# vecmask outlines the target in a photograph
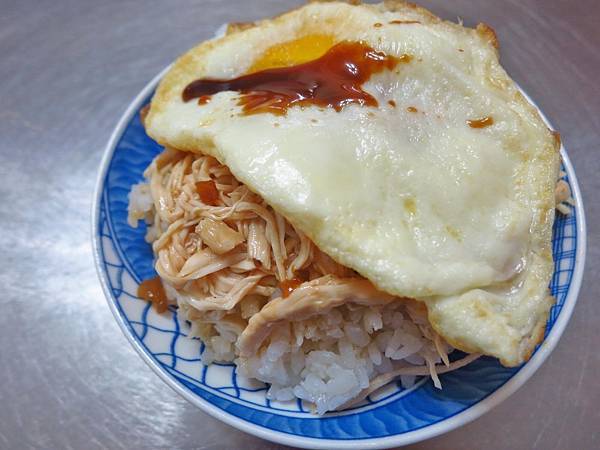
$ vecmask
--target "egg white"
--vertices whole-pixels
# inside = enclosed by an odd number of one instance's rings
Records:
[[[146,121],[148,133],[162,145],[214,155],[242,182],[255,191],[337,261],[358,271],[383,291],[427,302],[431,324],[449,343],[465,351],[477,351],[499,357],[505,365],[515,366],[527,358],[541,335],[552,301],[547,288],[552,272],[551,237],[554,209],[553,191],[558,169],[558,142],[499,64],[494,33],[483,25],[474,30],[442,21],[421,8],[399,3],[354,6],[343,3],[315,3],[216,40],[203,43],[180,58],[161,83]],[[308,106],[290,108],[285,117],[269,114],[243,115],[236,92],[215,93],[209,103],[183,102],[180,93],[189,82],[199,78],[229,78],[242,75],[272,46],[313,34],[327,34],[337,40],[361,41],[392,56],[412,55],[411,62],[373,76],[362,88],[378,100],[378,108],[349,105],[340,111]],[[466,121],[492,116],[494,124],[485,128],[471,128]],[[394,19],[408,23],[391,24]]]

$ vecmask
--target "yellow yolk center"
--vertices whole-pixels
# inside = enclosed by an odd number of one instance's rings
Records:
[[[286,42],[277,44],[270,47],[254,62],[248,71],[250,73],[272,68],[293,66],[317,59],[326,53],[335,43],[334,37],[330,35],[320,34],[314,34],[305,36]]]

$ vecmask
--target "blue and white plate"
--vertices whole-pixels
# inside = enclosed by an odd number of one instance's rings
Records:
[[[408,444],[444,433],[477,418],[516,391],[538,368],[554,348],[568,321],[576,301],[582,278],[586,245],[584,213],[576,177],[565,150],[561,148],[566,181],[570,184],[577,206],[569,217],[558,214],[554,227],[553,242],[555,269],[550,288],[558,303],[551,309],[545,339],[527,363],[518,368],[504,368],[493,358],[482,358],[464,368],[441,376],[443,390],[436,390],[429,379],[423,378],[411,389],[405,390],[393,383],[381,392],[351,410],[318,417],[308,412],[307,405],[299,401],[271,402],[266,397],[266,385],[237,376],[234,365],[216,363],[207,367],[199,361],[204,347],[200,341],[185,338],[190,326],[178,318],[175,308],[161,315],[136,296],[138,283],[155,275],[151,247],[144,241],[145,225],[133,230],[127,223],[127,196],[131,186],[143,179],[142,172],[162,149],[146,135],[139,118],[140,107],[148,103],[163,72],[147,85],[129,107],[119,122],[108,144],[99,175],[93,213],[93,244],[98,273],[111,309],[124,334],[148,365],[174,390],[209,414],[235,427],[263,438],[289,445],[313,448],[384,448]]]

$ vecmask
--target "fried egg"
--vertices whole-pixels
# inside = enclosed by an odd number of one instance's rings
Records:
[[[160,83],[145,123],[149,135],[162,145],[214,156],[335,260],[357,271],[384,292],[425,302],[432,327],[453,346],[468,352],[480,352],[500,358],[504,365],[515,366],[527,359],[542,335],[552,301],[547,287],[552,274],[551,234],[554,217],[554,190],[559,164],[559,143],[499,64],[496,38],[491,28],[480,24],[475,30],[441,20],[422,8],[400,2],[371,5],[355,5],[333,2],[310,4],[278,17],[234,30],[221,38],[205,42],[180,57]],[[300,67],[325,57],[341,43],[363,46],[372,58],[388,58],[396,63],[379,68],[351,89],[364,93],[359,99],[337,104],[312,102],[305,97],[278,112],[270,107],[249,111],[243,90],[228,82],[206,96],[184,98],[183,92],[196,80],[228,80],[287,67]],[[361,72],[360,64],[349,61],[348,71]]]

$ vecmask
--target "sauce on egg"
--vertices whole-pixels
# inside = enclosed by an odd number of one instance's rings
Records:
[[[388,23],[390,24],[399,24],[397,25],[404,24],[421,24],[421,22],[416,20],[393,20]]]
[[[150,301],[157,312],[162,313],[167,310],[168,302],[160,277],[159,276],[144,281],[138,286],[137,294],[142,300]]]
[[[494,121],[492,117],[488,116],[485,117],[480,119],[472,120],[467,120],[467,124],[472,128],[484,128],[493,125]]]
[[[361,88],[362,84],[370,79],[373,74],[393,69],[400,63],[408,63],[413,58],[406,54],[399,57],[390,56],[375,50],[364,43],[344,41],[335,45],[320,57],[311,61],[288,67],[269,68],[228,80],[220,79],[198,79],[187,85],[182,94],[182,98],[184,102],[225,91],[237,91],[241,93],[239,104],[246,115],[266,112],[284,116],[288,109],[295,105],[313,105],[332,108],[339,112],[344,106],[354,103],[366,106],[378,106],[376,99]]]

